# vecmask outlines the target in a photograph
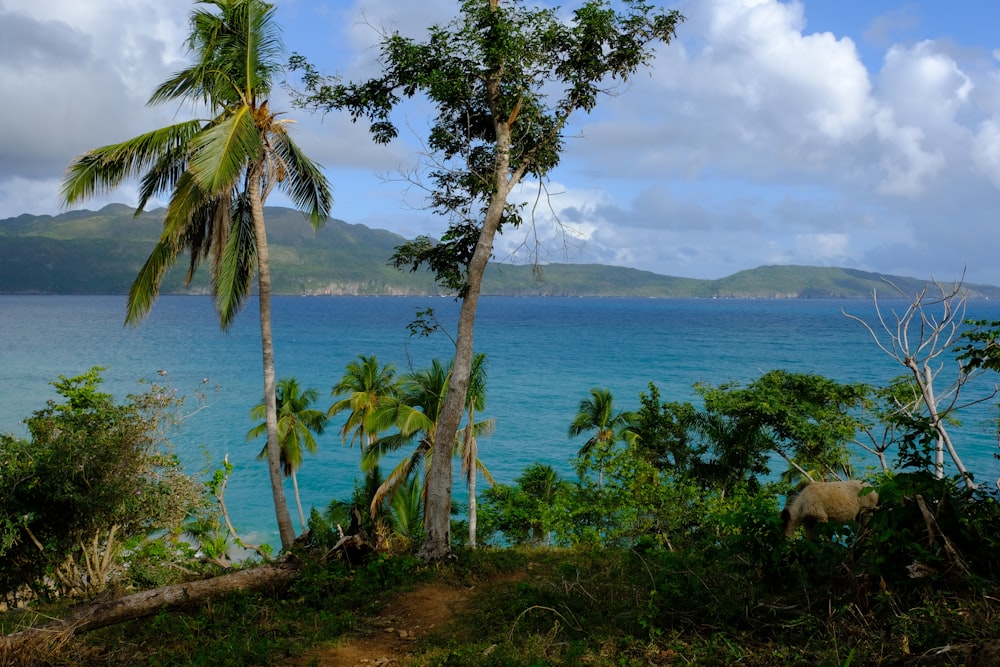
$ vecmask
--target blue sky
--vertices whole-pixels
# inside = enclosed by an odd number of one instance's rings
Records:
[[[563,160],[546,185],[549,206],[540,206],[533,224],[505,234],[496,246],[500,260],[602,262],[684,277],[716,278],[770,263],[836,266],[907,276],[1000,284],[1000,31],[1000,5],[989,3],[895,2],[884,0],[689,0],[669,5],[687,16],[674,44],[659,47],[652,68],[615,97],[603,99],[595,113],[576,118]],[[58,185],[68,162],[86,149],[122,140],[192,113],[186,108],[144,107],[153,87],[184,64],[182,46],[191,3],[177,0],[0,0],[0,217],[59,213]],[[430,121],[420,104],[405,109],[401,139],[386,147],[373,145],[364,126],[337,115],[318,116],[291,109],[285,92],[278,92],[271,107],[290,109],[297,141],[326,168],[335,192],[334,218],[402,233],[440,235],[446,222],[425,212],[419,191],[398,175],[420,167],[419,141]],[[287,48],[302,53],[327,71],[351,79],[377,74],[377,27],[421,38],[430,24],[449,21],[461,4],[456,0],[277,0]],[[134,187],[126,186],[85,205],[94,209],[109,201],[134,203]],[[529,182],[516,197],[534,203],[539,184]]]

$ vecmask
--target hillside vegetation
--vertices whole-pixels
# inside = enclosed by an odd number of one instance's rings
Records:
[[[125,294],[161,233],[162,209],[133,216],[133,208],[115,203],[98,211],[76,210],[56,216],[20,216],[0,221],[0,293]],[[547,264],[537,271],[531,266],[493,263],[486,274],[484,294],[528,296],[616,296],[676,298],[870,298],[874,289],[886,295],[892,290],[884,281],[889,280],[909,294],[918,292],[927,281],[841,268],[793,266],[767,266],[740,272],[715,281],[667,276],[629,268],[591,264]],[[407,239],[394,233],[333,219],[315,233],[298,211],[286,208],[267,208],[267,217],[275,293],[297,295],[424,295],[442,292],[429,273],[400,271],[388,264],[394,250]],[[181,261],[164,280],[163,293],[207,293],[207,273],[199,272],[191,285],[185,287],[186,261]],[[986,285],[966,285],[972,298],[1000,298],[1000,288]]]

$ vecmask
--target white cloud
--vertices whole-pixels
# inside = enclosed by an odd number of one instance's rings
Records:
[[[895,117],[901,123],[935,129],[940,132],[950,133],[957,129],[955,118],[968,103],[975,86],[969,76],[963,72],[955,61],[940,50],[935,42],[926,40],[911,47],[893,46],[888,50],[879,79],[879,94],[883,103],[892,108]]]
[[[31,191],[52,192],[51,181],[60,178],[67,164],[76,155],[95,146],[118,141],[171,120],[174,110],[154,112],[143,107],[153,81],[162,80],[171,67],[179,67],[177,48],[188,8],[168,7],[172,3],[111,1],[71,2],[8,0],[0,8],[0,96],[11,102],[0,106],[0,126],[8,128],[0,144],[0,187],[7,192]],[[31,202],[18,212],[45,213],[58,209],[58,199],[48,196]],[[2,211],[13,214],[15,206],[23,204],[23,195],[0,203]]]
[[[997,188],[1000,188],[1000,118],[982,122],[978,130],[973,149],[973,158],[978,166]]]
[[[840,233],[818,233],[816,234],[803,234],[795,236],[795,255],[805,264],[825,266],[837,266],[850,259],[849,248],[849,235]]]
[[[831,263],[918,276],[955,274],[967,264],[971,280],[1000,283],[994,248],[1000,246],[1000,226],[994,223],[1000,199],[1000,52],[929,37],[936,26],[917,24],[936,11],[962,11],[924,1],[915,9],[871,17],[868,37],[811,30],[811,4],[794,0],[687,0],[678,7],[687,16],[673,45],[658,47],[651,69],[638,74],[620,96],[604,98],[591,115],[577,117],[549,192],[561,229],[542,200],[535,229],[510,230],[498,240],[497,258],[540,250],[542,260],[624,263],[666,274],[716,278],[765,263]],[[58,183],[67,164],[78,153],[188,116],[188,109],[144,107],[152,88],[181,65],[191,2],[147,0],[0,0],[0,93],[8,102],[0,110],[0,216],[58,212]],[[426,107],[411,107],[399,115],[403,137],[386,147],[371,143],[365,122],[354,124],[342,115],[317,116],[292,108],[282,90],[272,100],[298,122],[293,136],[309,154],[328,167],[335,190],[334,216],[409,235],[442,233],[446,221],[423,210],[420,189],[378,178],[413,169],[430,119]],[[394,0],[278,0],[279,14],[289,47],[315,59],[324,71],[356,78],[377,73],[377,31],[360,20],[421,39],[430,23],[447,21],[457,12],[454,0],[411,3]],[[128,202],[134,193],[126,188],[108,199]],[[536,191],[527,186],[520,196],[533,204]]]

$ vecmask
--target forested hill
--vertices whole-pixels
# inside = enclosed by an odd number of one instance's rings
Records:
[[[0,293],[125,294],[160,235],[163,211],[159,209],[134,218],[131,207],[111,204],[99,211],[75,211],[55,216],[21,216],[0,221]],[[884,277],[911,294],[923,287],[924,279],[890,276],[848,269],[793,266],[765,266],[713,281],[666,276],[622,267],[576,264],[548,264],[538,273],[532,267],[494,264],[486,275],[484,293],[497,295],[608,296],[751,298],[870,298],[873,290],[889,297],[891,290]],[[274,291],[283,294],[384,295],[416,295],[441,293],[428,272],[400,272],[387,263],[395,248],[406,239],[393,233],[332,219],[315,233],[299,212],[285,208],[266,209]],[[162,293],[207,293],[207,271],[201,269],[190,287],[183,286],[188,261],[184,256],[165,279]],[[966,284],[972,298],[1000,298],[1000,287]]]

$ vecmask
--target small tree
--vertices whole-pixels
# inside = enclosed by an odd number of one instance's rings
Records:
[[[607,0],[590,0],[579,7],[568,21],[551,9],[532,7],[519,0],[464,0],[460,17],[446,26],[433,26],[423,44],[396,34],[382,36],[382,77],[342,86],[322,77],[299,56],[292,63],[304,69],[308,94],[302,102],[323,110],[347,109],[354,119],[369,118],[374,139],[385,144],[398,134],[389,115],[402,98],[424,93],[438,112],[427,143],[434,156],[430,172],[429,202],[435,212],[449,219],[449,229],[437,244],[425,236],[401,247],[395,257],[396,266],[430,267],[443,285],[458,292],[461,302],[451,382],[439,424],[440,433],[456,433],[462,418],[473,361],[473,328],[484,272],[492,253],[495,235],[506,225],[516,227],[521,221],[518,209],[507,202],[511,193],[527,176],[544,180],[559,162],[569,119],[576,112],[590,112],[613,79],[624,82],[652,58],[652,41],[669,42],[682,18],[676,11],[667,13],[639,0],[623,0],[624,11],[618,13]],[[434,458],[426,486],[425,541],[420,554],[429,560],[449,556],[452,474],[450,456]]]
[[[580,449],[577,455],[580,473],[584,476],[593,464],[598,470],[598,490],[602,487],[605,461],[611,456],[613,448],[618,442],[627,440],[635,435],[629,430],[634,416],[629,412],[615,410],[612,393],[608,389],[593,388],[590,392],[590,396],[581,400],[578,411],[570,425],[568,432],[571,438],[586,433],[594,433]]]
[[[318,391],[313,388],[301,389],[296,378],[282,378],[276,385],[277,426],[280,448],[280,462],[284,476],[292,479],[294,495],[302,530],[306,530],[306,521],[301,502],[297,480],[296,471],[303,463],[303,449],[312,454],[316,453],[318,446],[313,434],[323,434],[328,420],[326,414],[311,407],[318,399]],[[267,425],[265,420],[251,428],[247,435],[248,441],[267,434]],[[251,416],[255,419],[266,419],[266,400],[251,409]],[[268,453],[266,443],[257,459],[267,460]]]
[[[677,477],[689,475],[707,449],[706,445],[696,439],[697,410],[691,403],[661,402],[659,388],[653,383],[649,383],[649,393],[640,392],[640,407],[634,414],[629,428],[634,434],[634,446],[639,454],[658,469],[672,471]]]
[[[501,533],[508,543],[515,544],[531,543],[537,546],[547,546],[551,544],[551,527],[547,519],[558,493],[569,485],[559,477],[553,466],[536,462],[526,467],[512,485],[496,484],[485,490],[482,510],[487,539],[496,532]]]
[[[203,503],[202,485],[183,473],[166,436],[182,400],[162,387],[154,386],[120,404],[100,389],[102,368],[95,367],[82,375],[52,382],[64,403],[51,402],[26,420],[31,440],[0,437],[0,541],[0,594],[9,598],[25,585],[38,596],[99,593],[111,581],[125,542],[158,531],[181,532],[185,518]]]
[[[851,475],[850,452],[847,445],[853,441],[858,428],[858,421],[853,413],[863,404],[869,389],[862,384],[841,384],[820,375],[771,370],[746,387],[728,383],[719,387],[700,385],[698,389],[705,401],[704,432],[710,436],[720,472],[728,476],[727,486],[744,479],[744,473],[759,474],[768,472],[767,456],[773,452],[786,461],[790,470],[807,479],[822,478],[841,478]]]

